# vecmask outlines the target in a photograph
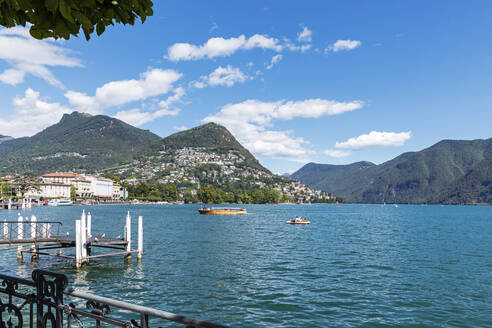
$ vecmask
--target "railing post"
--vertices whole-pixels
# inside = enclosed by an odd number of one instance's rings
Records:
[[[17,239],[22,241],[24,232],[23,221],[23,217],[18,212],[18,216],[17,233]],[[17,250],[17,257],[19,261],[22,261],[23,257],[23,252],[22,254],[23,247],[20,245],[18,245]]]
[[[138,219],[138,249],[137,258],[140,262],[142,260],[143,248],[143,220],[142,216],[139,216]]]

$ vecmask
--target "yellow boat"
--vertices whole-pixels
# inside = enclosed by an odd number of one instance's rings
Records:
[[[247,214],[247,212],[245,208],[202,208],[198,210],[200,214],[213,215],[242,215]]]

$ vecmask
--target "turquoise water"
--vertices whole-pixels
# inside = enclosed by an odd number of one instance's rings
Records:
[[[0,272],[27,277],[35,266],[67,274],[73,286],[92,293],[115,298],[228,325],[248,327],[492,327],[492,207],[440,206],[342,205],[250,205],[246,216],[202,216],[197,213],[198,205],[149,206],[104,206],[84,207],[93,214],[93,231],[112,236],[122,235],[126,211],[130,210],[134,218],[132,231],[136,241],[136,216],[143,215],[145,232],[144,259],[140,265],[134,258],[132,263],[126,265],[121,257],[98,259],[85,269],[75,270],[72,262],[43,257],[34,265],[28,258],[19,266],[13,248],[0,248]],[[73,232],[74,220],[80,216],[83,207],[44,208],[25,211],[29,215],[63,221],[65,231]],[[307,216],[313,223],[309,226],[285,225],[285,220],[297,215]],[[0,211],[0,220],[16,218],[17,211]]]

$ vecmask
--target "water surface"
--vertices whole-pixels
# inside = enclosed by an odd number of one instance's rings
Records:
[[[233,326],[254,327],[492,327],[492,206],[446,206],[338,205],[249,205],[247,216],[200,216],[196,205],[104,206],[84,207],[93,214],[93,232],[114,236],[122,235],[126,211],[130,210],[134,218],[132,231],[136,242],[137,215],[144,216],[144,261],[125,264],[122,257],[99,259],[86,268],[74,270],[73,262],[44,257],[32,265],[28,257],[19,266],[13,248],[0,248],[0,272],[27,277],[34,268],[39,267],[68,274],[72,286],[93,293]],[[37,208],[20,213],[64,222],[64,232],[74,233],[74,220],[80,216],[83,207]],[[286,225],[285,221],[297,215],[306,216],[313,222],[310,226]],[[0,211],[0,220],[16,218],[18,211]]]

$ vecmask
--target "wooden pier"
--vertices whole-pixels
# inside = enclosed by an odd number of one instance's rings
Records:
[[[8,245],[12,246],[17,245],[17,255],[19,260],[23,260],[23,254],[28,253],[32,254],[32,260],[38,259],[40,255],[43,255],[74,260],[77,268],[89,263],[90,259],[112,256],[123,255],[126,261],[131,258],[131,254],[136,253],[138,260],[141,260],[143,255],[143,221],[142,216],[138,216],[138,248],[132,250],[131,246],[132,242],[131,233],[131,217],[129,212],[127,213],[126,222],[124,229],[124,238],[116,238],[106,237],[105,234],[97,236],[92,236],[92,217],[90,213],[86,214],[83,210],[80,220],[75,220],[75,228],[76,234],[71,236],[69,234],[63,235],[61,231],[62,223],[53,221],[38,221],[36,216],[32,215],[30,219],[22,217],[19,212],[17,221],[0,221],[0,245]],[[75,255],[63,255],[63,248],[75,248]],[[105,250],[109,248],[112,252],[93,254],[96,248]],[[30,248],[23,249],[25,245],[31,245]],[[53,249],[58,251],[52,254]]]

